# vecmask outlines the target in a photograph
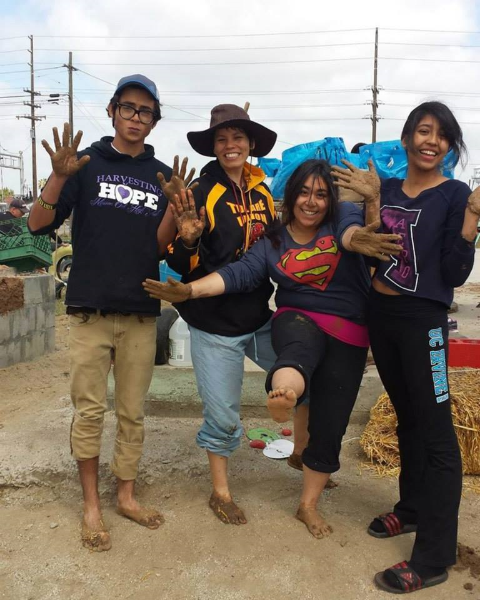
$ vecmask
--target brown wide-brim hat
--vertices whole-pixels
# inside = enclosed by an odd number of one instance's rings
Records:
[[[251,120],[247,112],[240,107],[232,104],[221,104],[212,109],[211,114],[210,127],[203,131],[187,133],[187,137],[192,148],[197,152],[202,155],[211,157],[216,156],[213,151],[214,147],[214,134],[216,130],[220,128],[237,127],[242,129],[246,132],[250,139],[254,139],[255,145],[250,154],[255,157],[262,157],[266,155],[271,151],[275,144],[277,136],[275,132]]]

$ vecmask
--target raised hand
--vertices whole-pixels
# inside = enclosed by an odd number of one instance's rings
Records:
[[[192,288],[191,284],[184,284],[170,277],[169,276],[166,283],[162,283],[158,281],[147,279],[142,283],[144,290],[148,293],[151,298],[168,301],[174,303],[182,302],[190,298],[192,293]]]
[[[386,262],[390,260],[390,255],[398,255],[402,250],[402,246],[396,242],[400,242],[403,236],[396,234],[386,234],[374,233],[380,225],[380,220],[364,227],[355,229],[350,239],[350,250],[369,256],[373,257]]]
[[[480,218],[480,185],[472,193],[469,197],[467,203],[467,209],[479,218]]]
[[[62,144],[60,140],[57,127],[53,127],[53,135],[55,148],[54,152],[46,140],[42,140],[42,145],[50,156],[54,173],[58,176],[63,177],[69,177],[73,175],[83,167],[91,158],[87,155],[83,156],[79,161],[77,158],[77,150],[83,134],[83,131],[78,131],[74,138],[71,147],[69,143],[70,135],[70,126],[65,122],[62,137]]]
[[[373,164],[371,160],[368,161],[368,171],[362,170],[356,167],[351,163],[342,159],[342,161],[347,167],[346,169],[336,166],[332,166],[332,175],[338,180],[333,183],[337,186],[352,190],[364,197],[366,203],[378,201],[380,193],[380,180]]]
[[[180,194],[180,192],[188,187],[194,176],[195,172],[194,168],[191,169],[189,175],[185,178],[188,163],[188,159],[186,156],[182,161],[180,171],[179,170],[179,157],[177,154],[174,158],[171,180],[167,182],[164,176],[161,172],[157,173],[157,177],[163,192],[169,201],[173,203],[175,194]],[[195,182],[190,189],[193,189],[199,184]]]
[[[182,189],[179,194],[175,194],[173,201],[170,205],[171,210],[173,214],[179,235],[186,246],[190,247],[194,246],[196,242],[203,232],[205,225],[205,208],[201,207],[197,215],[194,197],[191,189],[186,190]]]

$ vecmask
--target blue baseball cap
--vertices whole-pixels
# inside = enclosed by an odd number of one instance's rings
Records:
[[[140,74],[134,74],[121,78],[118,83],[115,93],[116,95],[124,88],[132,85],[136,85],[141,87],[151,94],[155,101],[161,102],[159,96],[155,83],[145,76]]]

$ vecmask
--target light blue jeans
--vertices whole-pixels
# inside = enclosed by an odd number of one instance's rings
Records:
[[[204,421],[197,435],[197,444],[211,452],[228,458],[235,449],[239,447],[243,431],[240,419],[240,407],[245,355],[267,372],[277,359],[271,344],[271,321],[253,333],[233,337],[211,334],[189,326],[191,338],[191,353],[199,394],[202,400]]]

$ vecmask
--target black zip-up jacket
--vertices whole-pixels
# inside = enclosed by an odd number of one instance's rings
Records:
[[[172,170],[154,157],[154,148],[146,144],[144,153],[135,157],[120,153],[111,146],[113,138],[105,137],[80,153],[79,157],[88,154],[91,160],[66,182],[59,199],[53,224],[31,233],[39,235],[57,229],[73,211],[72,234],[73,260],[67,288],[66,305],[156,316],[161,312],[159,300],[149,299],[141,284],[147,278],[159,280],[159,254],[157,240],[157,229],[165,213],[167,203],[156,177],[157,172],[162,172],[168,180]]]
[[[197,209],[204,206],[206,210],[206,225],[197,248],[188,250],[179,237],[170,245],[166,259],[169,266],[182,275],[182,282],[194,281],[239,259],[248,248],[259,239],[275,218],[273,199],[268,188],[263,182],[265,175],[257,166],[245,165],[244,177],[248,184],[243,191],[229,179],[216,159],[202,169],[198,187],[193,190]],[[237,336],[253,332],[267,322],[272,313],[268,306],[268,301],[273,292],[273,285],[268,280],[249,293],[229,294],[216,297],[191,300],[175,305],[185,321],[194,327],[209,333],[230,336]]]

